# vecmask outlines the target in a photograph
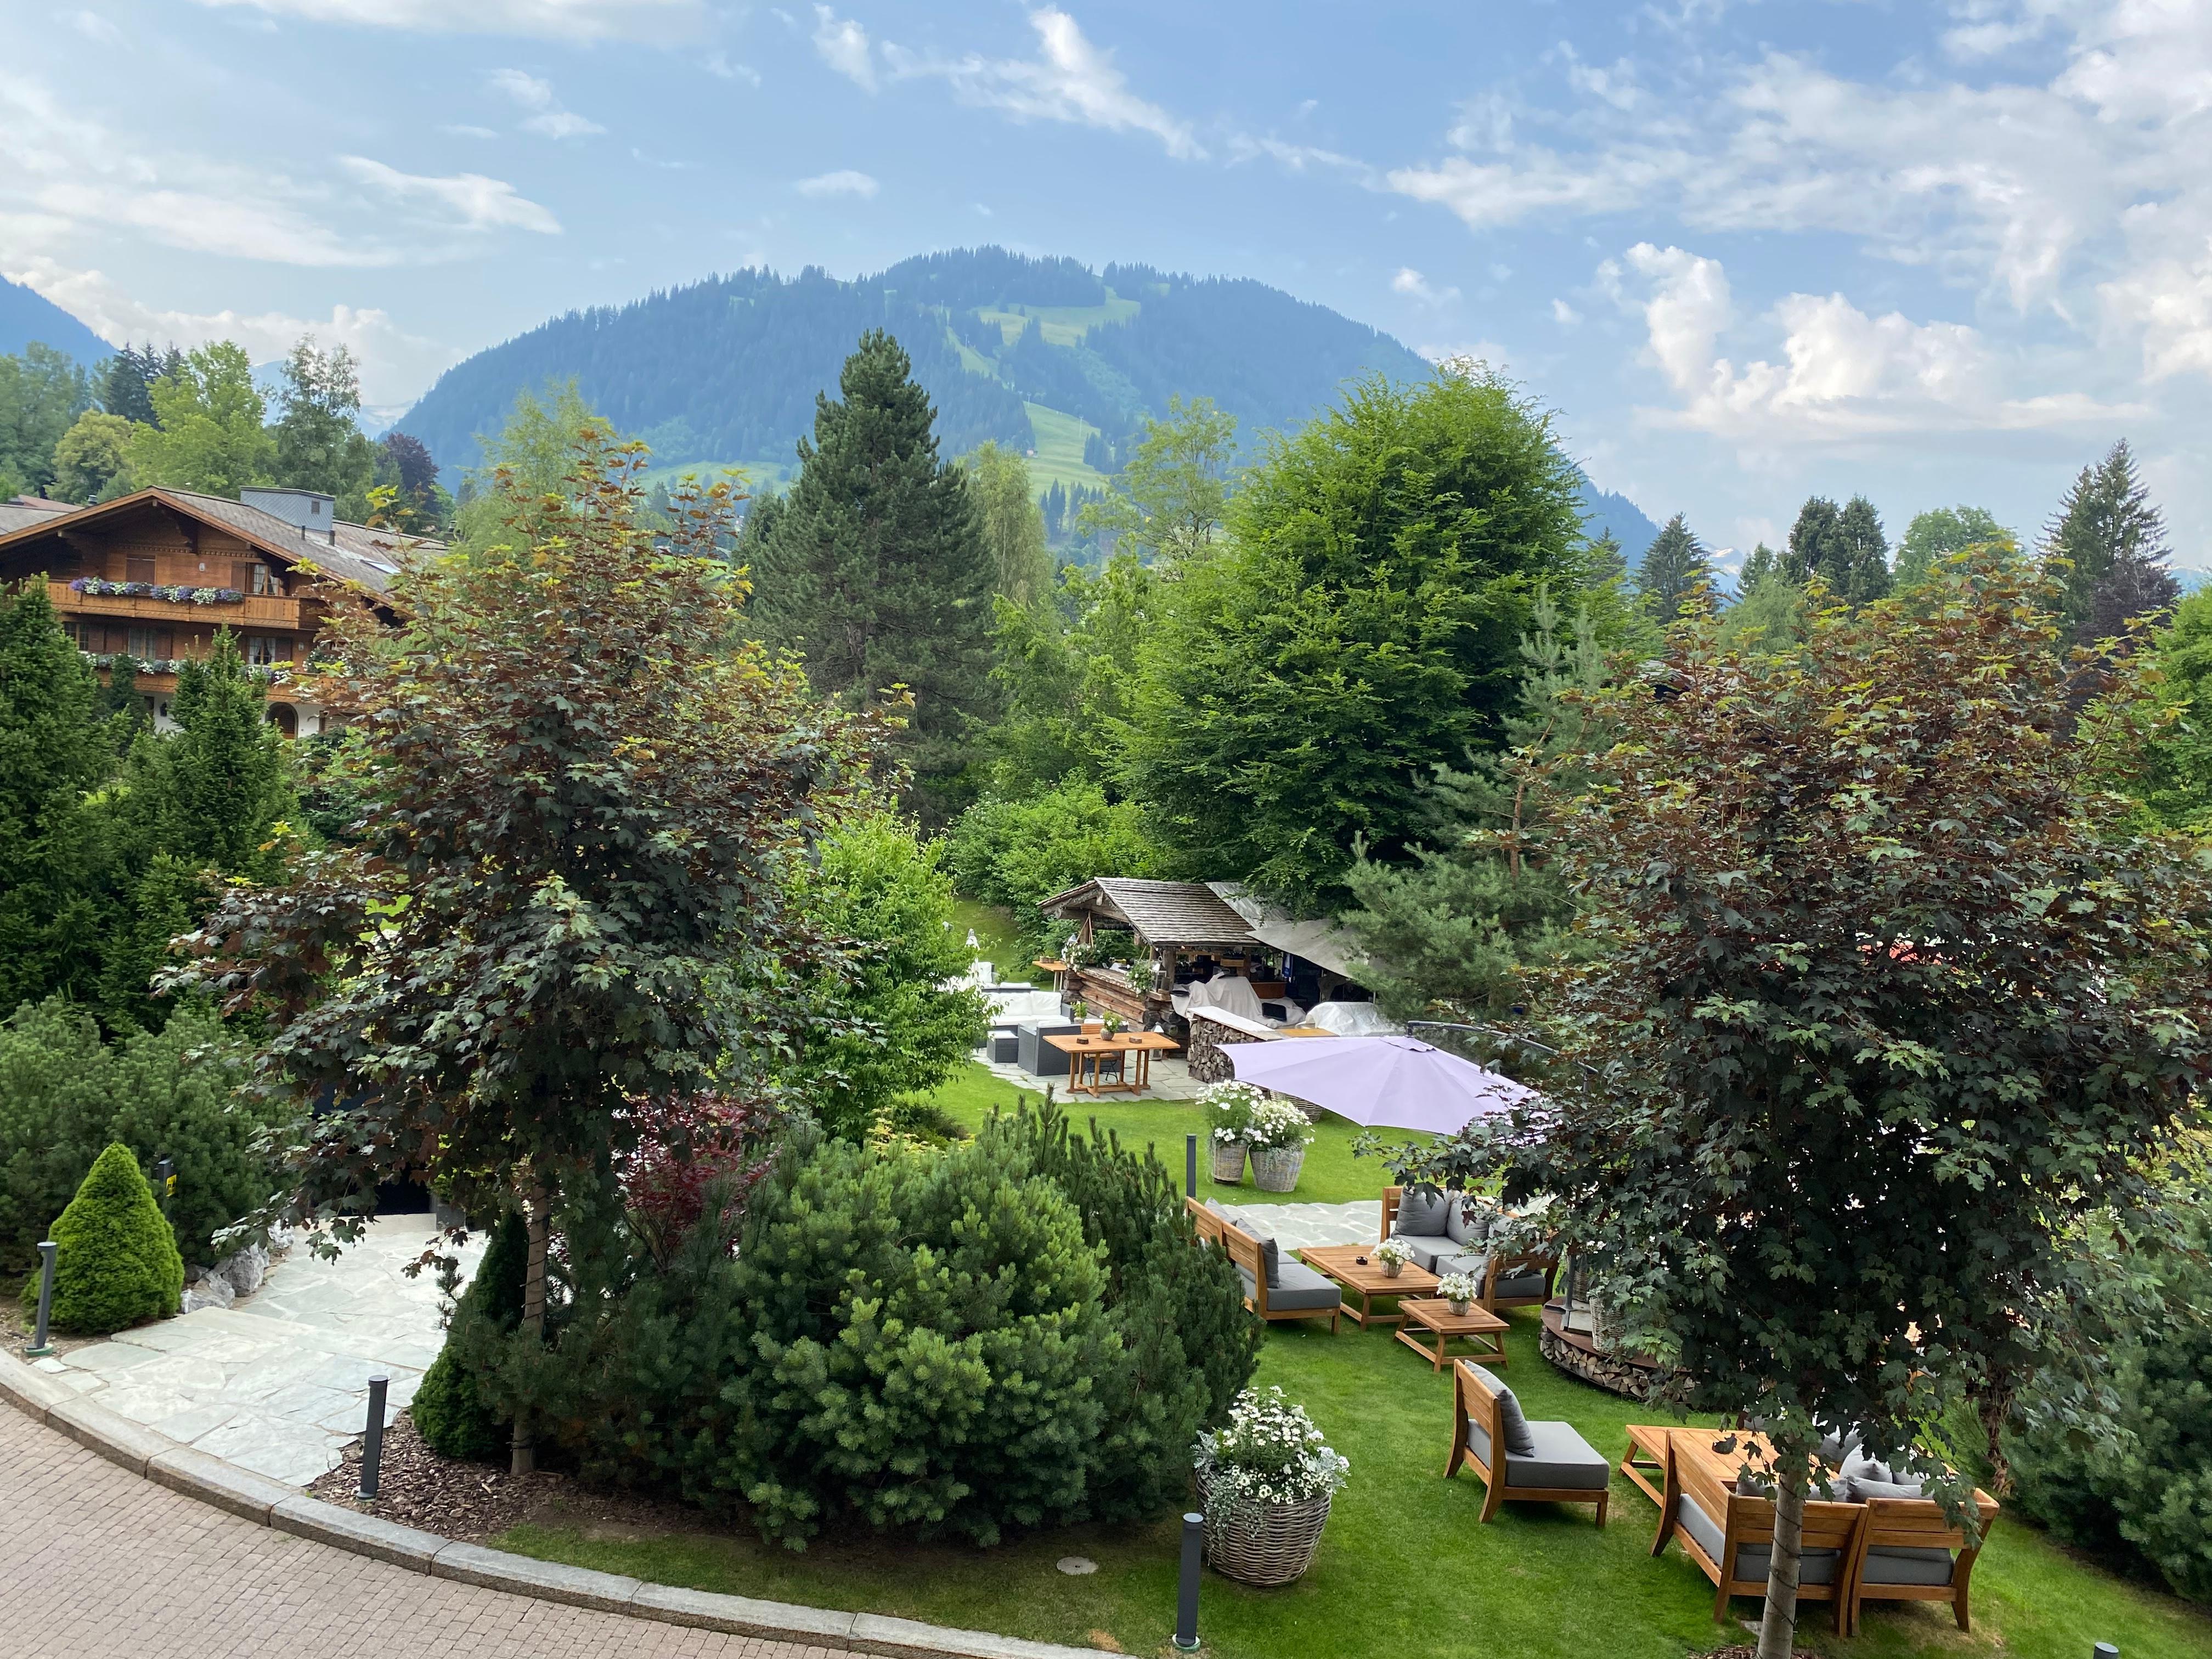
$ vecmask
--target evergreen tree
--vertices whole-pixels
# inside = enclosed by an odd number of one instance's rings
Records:
[[[1781,558],[1763,540],[1756,544],[1753,550],[1747,558],[1738,575],[1737,589],[1740,596],[1747,596],[1766,578],[1784,575]]]
[[[2063,560],[2062,620],[2069,637],[2081,644],[2120,635],[2130,618],[2170,608],[2179,590],[2162,567],[2168,550],[2163,519],[2138,477],[2130,446],[2121,439],[2099,464],[2081,469],[2046,530],[2042,550],[2046,561]]]
[[[1028,605],[1049,597],[1053,568],[1046,547],[1045,522],[1034,500],[1028,465],[1023,455],[988,441],[967,458],[984,538],[991,551],[997,569],[996,592],[1018,605]]]
[[[275,461],[275,442],[263,425],[266,404],[253,383],[252,362],[242,347],[227,341],[196,348],[149,388],[156,422],[133,428],[128,456],[129,470],[140,486],[164,486],[234,498],[241,486],[270,482]]]
[[[343,344],[325,354],[309,335],[296,342],[283,367],[283,385],[276,395],[281,414],[275,428],[276,479],[287,487],[321,491],[337,499],[340,516],[357,522],[368,515],[367,493],[374,480],[377,447],[359,431],[356,422],[361,403],[356,363]]]
[[[1591,545],[1592,580],[1596,581],[1620,580],[1627,575],[1627,565],[1624,550],[1618,538],[1607,528]]]
[[[963,469],[939,459],[930,399],[911,377],[908,355],[887,332],[870,331],[841,371],[839,401],[818,398],[813,441],[800,441],[799,477],[776,509],[749,521],[743,556],[756,571],[755,615],[770,642],[802,651],[815,690],[848,704],[865,703],[895,684],[910,688],[915,703],[899,756],[913,770],[915,805],[927,824],[940,825],[956,815],[970,787],[963,780],[976,736],[995,702],[990,674],[990,593],[996,573]]]
[[[0,587],[0,1009],[58,992],[89,991],[94,960],[88,948],[94,918],[92,842],[85,797],[112,769],[114,756],[94,712],[98,687],[93,670],[61,629],[50,604],[46,581],[40,578],[11,591]]]
[[[1899,591],[1919,585],[1942,560],[1973,546],[2012,541],[2012,534],[1982,507],[1962,504],[1955,507],[1929,509],[1914,516],[1899,544],[1893,575]]]
[[[1834,587],[1836,573],[1847,561],[1840,534],[1840,511],[1832,499],[1816,496],[1807,499],[1792,526],[1782,560],[1783,571],[1793,583],[1802,586],[1817,572]]]
[[[140,349],[126,344],[100,368],[97,397],[102,411],[137,424],[159,425],[158,418],[150,395],[150,386],[165,374],[173,373],[182,366],[182,354],[173,345],[166,354],[156,351],[150,343]]]
[[[1711,604],[1714,580],[1705,548],[1687,528],[1684,514],[1677,513],[1667,523],[1639,562],[1635,580],[1639,603],[1652,619],[1662,625],[1671,623],[1693,605]]]
[[[1890,584],[1886,538],[1875,507],[1863,495],[1855,495],[1844,508],[1825,497],[1808,498],[1792,527],[1782,568],[1801,587],[1816,574],[1838,599],[1855,605],[1887,596]]]

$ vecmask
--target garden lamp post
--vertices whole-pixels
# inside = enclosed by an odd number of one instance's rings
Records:
[[[27,1357],[35,1358],[46,1357],[52,1352],[49,1328],[58,1245],[55,1241],[41,1241],[37,1247],[40,1257],[40,1285],[36,1312],[33,1343],[26,1352]]]

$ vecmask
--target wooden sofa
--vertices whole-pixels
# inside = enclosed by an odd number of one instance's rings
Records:
[[[1948,1601],[1960,1632],[1970,1632],[1969,1585],[1980,1544],[1971,1545],[1932,1498],[1870,1498],[1863,1502],[1808,1501],[1802,1542],[1800,1599],[1832,1601],[1838,1633],[1856,1634],[1863,1606],[1869,1599]],[[1716,1584],[1715,1619],[1724,1621],[1730,1597],[1765,1595],[1774,1521],[1772,1500],[1738,1492],[1729,1473],[1738,1461],[1711,1451],[1714,1431],[1632,1430],[1631,1453],[1621,1467],[1639,1486],[1651,1490],[1638,1474],[1650,1464],[1635,1463],[1639,1451],[1656,1455],[1665,1472],[1659,1528],[1650,1551],[1656,1557],[1673,1537]],[[1984,1541],[1999,1507],[1986,1492],[1975,1492],[1978,1533]]]
[[[1486,1485],[1480,1522],[1489,1522],[1504,1501],[1594,1503],[1597,1526],[1605,1526],[1609,1503],[1611,1466],[1568,1423],[1529,1420],[1536,1455],[1527,1459],[1505,1449],[1501,1403],[1495,1389],[1504,1387],[1468,1359],[1455,1362],[1454,1436],[1444,1478],[1453,1479],[1463,1465],[1473,1467]]]
[[[1491,1250],[1484,1242],[1447,1236],[1409,1236],[1406,1241],[1415,1248],[1418,1265],[1437,1274],[1457,1270],[1480,1270],[1483,1285],[1477,1301],[1486,1310],[1496,1314],[1501,1308],[1541,1305],[1547,1300],[1559,1258],[1555,1252],[1540,1249],[1506,1254]],[[1406,1188],[1395,1184],[1382,1188],[1381,1242],[1391,1238],[1395,1231]]]
[[[1184,1200],[1200,1244],[1218,1244],[1225,1250],[1245,1284],[1245,1304],[1265,1322],[1326,1318],[1334,1334],[1342,1310],[1340,1287],[1282,1250],[1278,1252],[1279,1285],[1271,1290],[1265,1267],[1266,1248],[1261,1240],[1193,1197]]]

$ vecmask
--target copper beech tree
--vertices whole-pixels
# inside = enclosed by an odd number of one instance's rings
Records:
[[[1791,1651],[1809,1457],[1826,1425],[1862,1425],[1870,1449],[1894,1449],[1955,1506],[1971,1483],[1907,1447],[1954,1407],[1972,1407],[1995,1436],[2021,1382],[2055,1358],[2090,1270],[2080,1231],[2155,1237],[2155,1158],[2192,1120],[2211,1054],[2206,875],[2186,845],[2130,834],[2094,781],[2107,725],[2069,713],[2075,665],[2054,649],[2054,593],[1991,557],[1948,565],[1912,604],[1816,605],[1802,643],[1771,657],[1722,648],[1709,617],[1676,628],[1663,660],[1597,696],[1597,712],[1619,737],[1565,844],[1607,949],[1563,989],[1568,1049],[1547,1100],[1490,1142],[1513,1200],[1547,1192],[1626,1338],[1662,1360],[1673,1404],[1743,1420],[1771,1438],[1778,1504],[1761,1659]]]
[[[735,1082],[778,1012],[762,1002],[802,945],[781,896],[785,861],[811,844],[825,799],[856,783],[864,734],[854,720],[823,712],[795,665],[747,641],[745,580],[720,557],[734,498],[728,484],[678,491],[672,528],[641,523],[641,449],[617,445],[595,423],[577,434],[565,489],[538,497],[504,472],[506,532],[459,556],[410,563],[386,601],[391,626],[363,603],[339,610],[314,695],[352,725],[346,786],[365,805],[349,843],[306,855],[283,885],[234,888],[195,941],[193,975],[270,1022],[262,1077],[313,1112],[285,1209],[342,1240],[356,1236],[377,1182],[410,1173],[478,1215],[519,1208],[528,1224],[525,1336],[543,1336],[548,1228],[565,1191],[602,1190],[657,1117],[634,1103]],[[531,1464],[529,1413],[517,1412],[515,1468]]]

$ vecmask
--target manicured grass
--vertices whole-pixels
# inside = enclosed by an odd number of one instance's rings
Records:
[[[1040,497],[1056,482],[1070,490],[1079,486],[1097,489],[1107,486],[1110,480],[1084,460],[1084,442],[1097,428],[1076,416],[1033,402],[1026,404],[1036,452],[1029,459],[1032,485]]]
[[[994,963],[1000,982],[1050,982],[1048,975],[1034,967],[1031,957],[1024,950],[1008,911],[1003,907],[957,897],[953,902],[952,930],[963,938],[971,929],[976,933],[980,955]]]
[[[1242,1186],[1230,1187],[1212,1182],[1203,1116],[1194,1103],[1065,1096],[1062,1102],[1079,1127],[1094,1118],[1102,1127],[1118,1134],[1125,1146],[1139,1152],[1149,1144],[1179,1181],[1184,1164],[1186,1134],[1200,1133],[1200,1197],[1218,1197],[1226,1204],[1378,1200],[1389,1176],[1377,1158],[1354,1159],[1350,1148],[1358,1127],[1330,1115],[1317,1125],[1295,1191],[1280,1194],[1262,1193],[1253,1184],[1248,1166]],[[1010,1108],[1018,1091],[973,1062],[937,1094],[937,1101],[951,1116],[972,1128],[981,1123],[993,1106]]]
[[[1477,1522],[1483,1492],[1473,1475],[1440,1480],[1449,1438],[1450,1383],[1381,1329],[1364,1334],[1347,1322],[1336,1336],[1313,1326],[1269,1333],[1259,1376],[1303,1402],[1352,1466],[1312,1571],[1295,1586],[1261,1592],[1206,1576],[1200,1624],[1209,1650],[1226,1659],[1462,1659],[1473,1652],[1529,1659],[1663,1659],[1746,1639],[1739,1620],[1757,1617],[1756,1601],[1734,1602],[1728,1624],[1712,1621],[1711,1583],[1678,1551],[1648,1556],[1656,1509],[1623,1480],[1614,1480],[1612,1524],[1599,1532],[1587,1508],[1510,1505],[1488,1527]],[[647,1538],[597,1536],[554,1524],[520,1528],[494,1542],[525,1553],[702,1589],[903,1616],[1037,1639],[1147,1654],[1164,1650],[1174,1613],[1176,1521],[1127,1528],[1079,1528],[1014,1540],[994,1551],[841,1536],[793,1554],[746,1531]],[[1975,1632],[1961,1637],[1944,1610],[1928,1604],[1869,1607],[1856,1640],[1838,1641],[1824,1604],[1807,1604],[1800,1643],[1817,1654],[1884,1659],[2002,1652],[2011,1659],[2086,1659],[2094,1641],[2113,1641],[2127,1659],[2198,1659],[2212,1649],[2212,1617],[2077,1562],[2025,1525],[2002,1519],[1974,1578]],[[1515,1314],[1507,1375],[1534,1417],[1565,1417],[1599,1449],[1618,1459],[1626,1422],[1651,1413],[1560,1375],[1537,1355],[1533,1314]],[[1097,1561],[1096,1575],[1066,1577],[1054,1564],[1071,1553]]]

